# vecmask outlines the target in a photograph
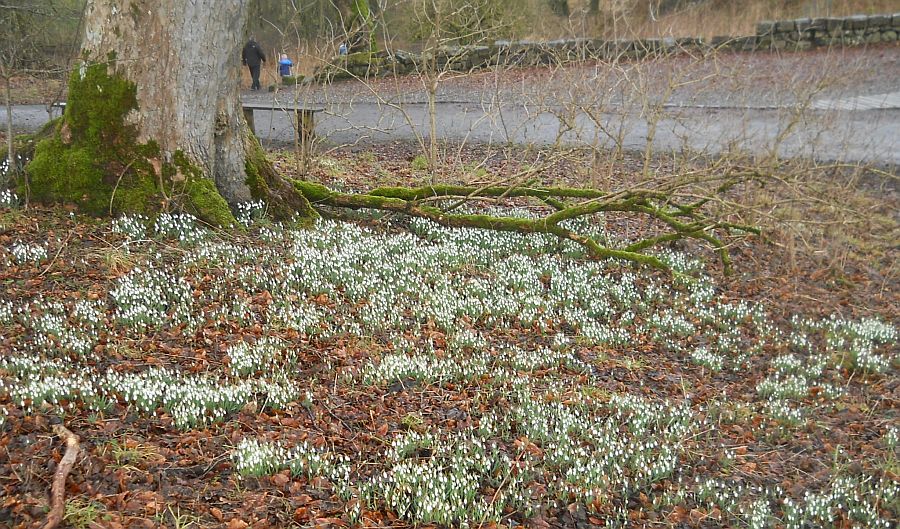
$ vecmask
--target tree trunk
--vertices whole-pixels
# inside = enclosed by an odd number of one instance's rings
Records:
[[[566,17],[570,16],[570,9],[568,4],[568,0],[548,0],[548,2],[552,12],[556,15],[562,17]]]
[[[17,175],[18,171],[18,165],[16,161],[17,154],[15,149],[13,133],[13,123],[11,97],[11,82],[9,76],[4,76],[5,87],[5,101],[7,120],[6,126],[7,142],[6,154],[7,166],[7,173],[5,177],[6,183]],[[3,159],[0,159],[0,163],[2,163]]]
[[[171,157],[179,148],[213,180],[221,193],[230,203],[249,201],[252,195],[246,183],[244,164],[247,148],[247,129],[243,119],[239,90],[240,58],[248,3],[240,0],[201,0],[194,2],[179,0],[94,0],[88,2],[82,51],[91,60],[102,61],[111,55],[115,58],[115,72],[137,85],[138,112],[132,112],[128,118],[139,130],[138,141],[156,140],[164,156]]]
[[[66,111],[58,138],[37,148],[34,162],[29,166],[36,197],[51,200],[75,199],[97,214],[109,197],[109,211],[139,209],[141,200],[157,201],[165,207],[184,199],[187,209],[214,224],[228,224],[232,217],[221,198],[231,205],[257,198],[275,203],[275,211],[286,213],[285,202],[304,211],[311,211],[296,192],[278,178],[264,157],[244,118],[239,95],[240,57],[249,3],[243,0],[89,0],[86,7],[81,55],[83,64],[73,72]],[[58,155],[75,177],[63,183],[50,155]]]
[[[370,6],[369,0],[342,0],[335,4],[339,9],[344,27],[345,37],[351,53],[363,52],[374,53],[377,49],[374,13]]]

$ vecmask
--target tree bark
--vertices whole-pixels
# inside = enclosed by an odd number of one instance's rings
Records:
[[[4,178],[7,182],[16,176],[18,171],[18,165],[16,159],[17,154],[15,149],[13,133],[13,123],[11,97],[11,82],[8,75],[4,75],[5,101],[7,120],[6,126],[7,142],[6,152],[7,166],[7,173]],[[0,163],[2,163],[3,159],[0,159]]]
[[[244,119],[240,97],[240,56],[250,3],[245,0],[89,0],[85,9],[81,54],[82,64],[73,72],[65,115],[55,136],[38,145],[29,168],[34,195],[38,200],[77,202],[84,211],[96,214],[138,210],[148,212],[162,208],[181,207],[212,224],[227,225],[235,221],[228,207],[257,198],[268,202],[272,210],[285,214],[289,208],[302,216],[314,216],[313,208],[275,173]]]
[[[377,12],[370,8],[370,0],[341,0],[335,4],[338,8],[341,16],[347,41],[351,53],[360,52],[372,53],[377,51],[374,14]]]
[[[231,204],[252,199],[245,172],[247,129],[243,119],[239,94],[240,56],[248,3],[241,0],[90,0],[86,8],[82,55],[90,61],[104,61],[114,57],[115,73],[136,84],[138,111],[128,115],[128,121],[137,127],[139,142],[155,141],[168,160],[180,149],[207,175],[212,178],[223,197]]]

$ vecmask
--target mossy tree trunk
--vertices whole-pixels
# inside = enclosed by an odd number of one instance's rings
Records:
[[[263,157],[255,155],[260,148],[243,118],[239,91],[240,55],[249,3],[244,0],[89,0],[86,7],[82,43],[82,65],[73,72],[65,114],[56,135],[39,144],[30,167],[33,197],[48,200],[73,200],[95,213],[164,207],[182,203],[187,209],[214,224],[228,224],[232,217],[227,206],[257,198],[277,205],[284,202],[302,214],[313,212],[290,186],[283,185],[270,167]]]
[[[6,159],[7,164],[6,169],[7,172],[6,177],[8,179],[15,176],[17,172],[16,153],[14,142],[11,96],[11,85],[10,78],[4,74],[3,78],[4,82],[4,98],[7,120],[5,125],[7,140],[5,149],[6,153],[0,153],[0,167]],[[5,182],[0,182],[0,184],[5,184]]]
[[[726,246],[714,232],[755,231],[752,227],[737,226],[705,216],[701,210],[708,200],[680,203],[673,194],[677,187],[606,193],[598,190],[520,186],[430,186],[423,188],[384,188],[357,195],[339,193],[310,182],[288,181],[277,174],[244,119],[239,96],[240,52],[249,3],[243,0],[89,0],[85,17],[82,64],[72,74],[64,117],[45,128],[28,167],[31,194],[37,200],[74,202],[91,213],[141,212],[182,207],[212,224],[229,225],[234,219],[228,206],[252,199],[263,199],[276,218],[317,217],[316,208],[376,209],[425,218],[446,226],[549,234],[583,245],[591,257],[624,259],[659,268],[667,268],[662,260],[644,251],[659,244],[687,238],[703,241],[718,250],[726,269],[730,266]],[[622,212],[643,216],[663,227],[659,234],[619,249],[605,247],[592,237],[574,232],[565,221],[604,212]],[[458,213],[456,206],[476,197],[493,198],[515,197],[547,205],[554,211],[536,219],[496,217],[491,215]],[[739,178],[727,176],[721,192]]]
[[[370,0],[341,0],[336,3],[343,20],[344,30],[352,53],[359,52],[374,53],[377,49],[375,16],[378,12],[371,8]]]
[[[191,2],[180,0],[92,0],[87,5],[82,52],[89,61],[103,61],[110,57],[114,59],[114,73],[135,84],[138,110],[127,117],[128,121],[137,127],[139,141],[155,141],[163,153],[170,156],[180,150],[207,175],[213,177],[222,195],[231,202],[250,200],[249,190],[242,177],[246,148],[246,130],[243,124],[238,83],[229,80],[239,79],[240,57],[247,2],[236,0],[210,0]]]

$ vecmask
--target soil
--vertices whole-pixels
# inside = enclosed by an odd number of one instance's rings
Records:
[[[28,411],[3,391],[10,374],[0,371],[0,412],[8,412],[0,426],[0,527],[36,528],[44,523],[49,504],[49,487],[65,446],[50,432],[60,420],[81,439],[81,453],[67,481],[69,527],[246,527],[350,527],[352,506],[336,494],[327,480],[276,472],[266,476],[239,478],[229,454],[244,437],[261,436],[293,446],[303,441],[353,457],[363,472],[377,465],[392,437],[404,432],[462,428],[478,410],[481,382],[368,386],[345,382],[338,376],[390,351],[388,345],[354,338],[318,339],[295,332],[280,336],[295,345],[308,404],[294,403],[279,411],[248,405],[207,428],[181,429],[162,410],[151,417],[117,402],[102,414],[74,405],[62,415],[48,408]],[[896,328],[900,321],[898,200],[895,176],[820,169],[802,189],[745,186],[731,190],[717,212],[763,226],[764,236],[737,238],[730,245],[736,275],[726,278],[710,249],[690,243],[676,246],[703,259],[723,300],[764,302],[774,325],[786,330],[794,316],[856,319],[875,316]],[[900,384],[896,359],[883,374],[861,374],[837,368],[827,374],[845,390],[837,400],[825,400],[816,386],[798,400],[812,411],[801,425],[786,430],[756,410],[734,421],[711,423],[678,458],[683,483],[709,478],[732,480],[749,490],[777,487],[799,502],[807,492],[825,491],[837,475],[899,483],[896,448],[884,445],[885,431],[897,425]],[[80,300],[107,300],[118,279],[151,254],[176,261],[186,253],[175,240],[152,240],[126,248],[122,235],[111,232],[109,221],[77,216],[69,206],[30,206],[28,210],[0,208],[0,301],[22,306],[38,297],[71,305]],[[690,66],[692,79],[713,76],[701,92],[689,85],[675,90],[672,101],[696,104],[789,105],[797,103],[798,87],[829,81],[818,96],[895,91],[900,72],[900,47],[884,47],[798,54],[733,54],[694,63],[683,57],[665,60],[650,71],[658,89],[680,69]],[[548,159],[548,151],[446,146],[441,171],[429,171],[415,144],[382,143],[363,147],[341,147],[319,155],[305,168],[289,150],[271,153],[280,172],[351,190],[387,185],[426,185],[434,181],[482,184],[505,180]],[[595,384],[600,392],[638,395],[660,401],[688,402],[701,419],[714,420],[704,406],[723,397],[750,406],[778,351],[762,350],[743,372],[715,375],[648,339],[632,347],[580,348],[603,375]],[[189,373],[211,373],[228,364],[224,344],[264,333],[258,326],[223,326],[205,321],[197,330],[165,329],[132,340],[103,328],[96,368],[128,372],[165,366]],[[478,73],[441,83],[440,99],[478,101],[495,89],[535,97],[569,79],[589,79],[595,64],[556,70],[528,69]],[[716,509],[690,502],[658,507],[652,501],[683,484],[664,480],[619,503],[634,527],[730,527],[741,523]],[[631,154],[597,171],[586,153],[574,152],[543,167],[541,184],[615,188],[635,181],[644,162]],[[531,527],[600,527],[612,516],[610,504],[587,509],[567,496],[544,506],[532,517],[505,512],[508,521]],[[61,90],[58,80],[15,79],[15,104],[46,103]],[[348,81],[308,92],[317,101],[374,99],[367,86]],[[370,86],[384,97],[425,98],[419,78],[373,80]],[[19,321],[0,323],[0,357],[11,357],[32,332]],[[410,527],[411,523],[385,505],[361,512],[362,527]],[[48,257],[36,263],[15,263],[7,256],[17,243],[47,244]],[[539,328],[490,329],[512,343],[537,344],[548,341]],[[651,228],[634,218],[609,216],[607,228],[619,235],[641,235]],[[198,296],[228,271],[212,266],[187,279]],[[270,293],[234,291],[252,311],[261,313],[271,301]],[[222,233],[225,240],[260,246],[265,224],[245,233]],[[367,219],[358,222],[375,231],[398,231],[403,224]],[[652,164],[655,175],[671,174],[677,168],[661,158]],[[521,437],[506,443],[540,451],[534,440]],[[880,504],[882,518],[896,517],[897,506]],[[326,308],[336,301],[316,298],[305,301]],[[570,372],[566,382],[576,388],[583,380]],[[834,527],[852,526],[842,512]],[[445,338],[439,330],[430,330],[437,342]],[[796,209],[771,205],[797,202]],[[537,496],[544,484],[535,482],[532,489]]]
[[[67,482],[70,526],[92,509],[97,515],[82,527],[229,527],[341,527],[350,525],[347,503],[335,495],[326,481],[279,472],[266,477],[238,479],[228,453],[245,436],[263,434],[291,445],[303,440],[374,464],[384,449],[384,439],[412,428],[452,427],[471,405],[479,384],[429,384],[372,388],[345,383],[335,378],[338,369],[349,369],[380,353],[368,342],[351,339],[317,340],[298,334],[284,336],[298,346],[312,404],[265,412],[248,406],[211,427],[181,431],[165,413],[152,418],[116,403],[108,413],[98,414],[76,407],[61,417],[51,412],[27,412],[0,395],[9,416],[0,433],[0,525],[19,528],[39,527],[47,510],[49,484],[64,447],[49,431],[59,419],[81,438],[82,452]],[[883,465],[892,452],[878,441],[887,427],[896,424],[900,386],[895,365],[882,375],[856,376],[836,373],[846,384],[844,395],[830,404],[813,392],[801,400],[815,408],[806,424],[775,436],[763,416],[722,424],[690,444],[690,452],[681,458],[687,478],[727,477],[750,487],[779,486],[797,500],[807,491],[823,490],[835,474],[837,460],[848,475],[881,477],[897,482],[896,468]],[[726,279],[710,253],[698,247],[685,247],[705,259],[724,299],[765,301],[775,324],[786,327],[792,316],[824,317],[836,313],[849,319],[876,315],[888,322],[900,323],[900,291],[897,287],[897,246],[889,244],[882,259],[849,259],[838,266],[821,255],[821,248],[799,248],[787,259],[787,238],[774,234],[736,240],[731,249],[738,274]],[[51,241],[49,258],[35,265],[13,265],[0,269],[0,299],[18,303],[38,296],[68,302],[83,299],[106,299],[114,284],[144,252],[180,255],[174,241],[163,241],[134,249],[136,255],[121,255],[121,237],[110,232],[108,222],[73,215],[66,207],[37,207],[1,212],[0,243]],[[382,144],[361,150],[342,148],[320,158],[303,176],[347,189],[439,181],[467,183],[503,180],[547,153],[466,149],[436,174],[422,168],[414,145]],[[762,352],[749,371],[716,377],[661,347],[646,344],[638,351],[611,351],[602,363],[604,391],[634,393],[655,399],[690,400],[695,410],[723,395],[741,401],[752,397],[774,352]],[[226,360],[220,344],[241,335],[259,335],[259,328],[222,329],[210,323],[189,334],[170,328],[131,343],[127,354],[112,351],[113,334],[101,341],[105,365],[126,371],[165,365],[194,373],[221,367]],[[719,512],[688,504],[656,509],[642,492],[625,505],[634,526],[723,527],[736,523]],[[533,527],[590,527],[602,525],[603,515],[586,514],[583,507],[563,499],[528,519],[511,513],[511,520]],[[548,166],[541,176],[544,184],[579,184],[575,170],[585,162],[576,155]],[[402,527],[409,525],[388,508],[362,512],[363,526]],[[3,328],[0,353],[7,356],[26,329],[17,323]],[[609,174],[611,181],[631,179],[642,161],[628,157]],[[273,152],[277,167],[285,174],[299,174],[292,152]],[[514,328],[498,331],[524,343],[543,340],[535,329]],[[630,219],[610,219],[609,226],[618,233],[637,232],[646,228]],[[234,292],[256,310],[269,303],[264,292]],[[896,196],[857,190],[889,209],[897,207]],[[723,445],[735,453],[732,467],[716,462]],[[190,277],[194,289],[211,288],[210,277]],[[397,229],[375,222],[372,230]],[[633,364],[623,363],[627,355],[639,355]],[[422,417],[422,424],[411,426],[410,417]]]

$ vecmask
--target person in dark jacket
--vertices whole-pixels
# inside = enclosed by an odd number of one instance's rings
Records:
[[[242,52],[242,62],[249,67],[252,80],[251,90],[260,90],[260,84],[259,78],[260,74],[261,64],[266,62],[266,57],[260,45],[255,41],[254,37],[250,37]]]

